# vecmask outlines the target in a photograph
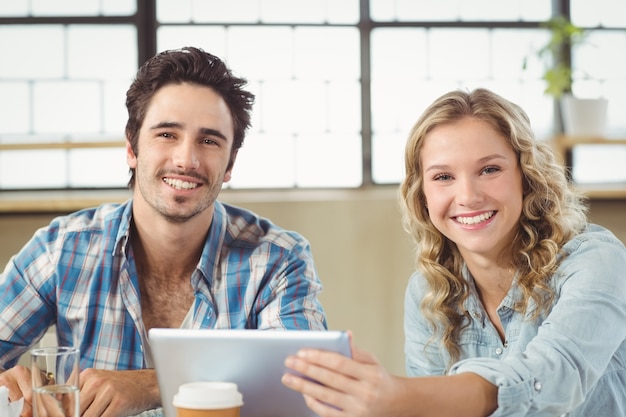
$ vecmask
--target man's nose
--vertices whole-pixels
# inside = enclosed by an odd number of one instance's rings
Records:
[[[195,144],[192,140],[183,140],[178,143],[175,149],[173,157],[173,161],[176,166],[184,170],[189,169],[197,169],[199,166],[199,161],[197,151]]]

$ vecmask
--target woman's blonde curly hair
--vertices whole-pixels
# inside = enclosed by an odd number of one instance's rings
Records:
[[[505,259],[510,257],[522,295],[515,308],[525,313],[532,299],[538,308],[532,314],[533,318],[548,310],[554,301],[554,294],[549,282],[559,263],[559,252],[564,244],[587,225],[587,208],[583,197],[571,189],[564,167],[557,161],[549,145],[535,140],[528,116],[519,106],[486,89],[477,89],[470,92],[454,91],[443,95],[427,108],[411,130],[405,149],[405,177],[400,188],[400,202],[405,230],[411,235],[416,245],[416,266],[424,276],[430,289],[422,301],[421,310],[433,327],[433,337],[441,338],[441,342],[450,355],[452,364],[459,359],[458,337],[467,320],[467,312],[463,310],[463,303],[468,298],[469,287],[462,274],[464,262],[455,244],[444,236],[430,220],[423,190],[423,176],[420,152],[426,135],[437,126],[470,117],[486,122],[508,139],[518,158],[523,184],[523,205],[517,232],[508,254],[503,254]]]

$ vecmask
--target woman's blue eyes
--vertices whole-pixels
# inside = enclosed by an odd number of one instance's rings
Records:
[[[495,173],[500,171],[500,168],[495,166],[489,166],[484,168],[479,172],[482,174],[490,174]],[[447,181],[453,179],[453,176],[449,174],[439,174],[432,178],[436,181]]]
[[[482,171],[482,172],[487,173],[492,173],[497,172],[501,169],[499,167],[491,166],[489,167],[485,167]]]
[[[450,175],[444,174],[439,174],[441,175],[437,175],[434,179],[437,181],[443,181],[448,180],[452,178]]]

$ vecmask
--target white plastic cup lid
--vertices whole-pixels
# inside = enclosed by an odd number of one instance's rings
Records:
[[[242,394],[239,392],[236,384],[228,382],[193,382],[180,385],[177,393],[173,398],[173,405],[178,408],[197,409],[223,409],[243,406],[243,401]]]

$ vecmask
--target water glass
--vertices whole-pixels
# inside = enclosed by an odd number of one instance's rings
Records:
[[[33,417],[79,417],[80,413],[79,396],[79,349],[72,347],[44,347],[31,349],[31,365],[33,400]]]

